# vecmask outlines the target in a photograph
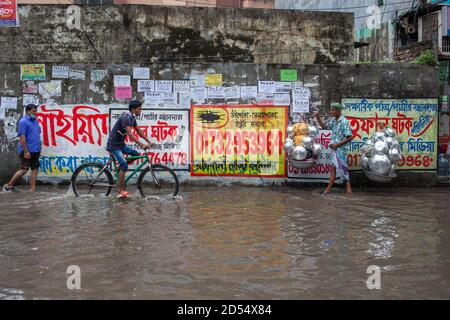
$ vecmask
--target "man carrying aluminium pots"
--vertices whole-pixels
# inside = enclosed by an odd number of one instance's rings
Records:
[[[331,140],[329,147],[333,150],[332,155],[332,169],[329,184],[323,194],[331,194],[331,190],[336,179],[336,175],[342,179],[346,184],[346,193],[352,193],[352,191],[349,177],[347,157],[347,149],[346,144],[352,140],[353,140],[353,135],[348,121],[342,114],[342,104],[334,102],[330,106],[331,108],[330,113],[333,118],[330,119],[325,122],[322,120],[317,111],[314,114],[322,128],[332,130]]]

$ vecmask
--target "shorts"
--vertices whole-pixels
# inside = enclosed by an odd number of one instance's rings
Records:
[[[116,150],[108,151],[112,153],[114,157],[117,161],[122,171],[127,171],[128,167],[128,163],[124,157],[124,153],[125,154],[132,156],[138,156],[139,152],[127,146],[125,146],[120,150]]]
[[[30,157],[29,159],[25,159],[24,154],[24,152],[19,153],[19,155],[21,163],[21,169],[24,170],[29,170],[31,167],[31,170],[34,170],[39,169],[40,165],[39,159],[40,155],[40,152],[32,152],[30,153]]]

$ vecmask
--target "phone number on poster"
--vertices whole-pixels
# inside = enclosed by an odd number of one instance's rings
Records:
[[[240,154],[251,155],[266,154],[271,155],[277,153],[281,156],[283,149],[283,132],[280,130],[256,131],[234,130],[206,130],[208,131],[197,132],[195,138],[195,144],[196,152],[200,154],[227,154],[225,155]]]
[[[404,156],[402,155],[398,163],[398,167],[423,167],[427,168],[431,166],[434,160],[434,159],[428,156],[424,155],[414,155]],[[359,165],[359,160],[360,162],[361,155],[357,154],[351,154],[349,155],[348,156],[348,165],[352,167],[352,166],[356,166]]]
[[[148,153],[151,163],[154,164],[177,165],[187,165],[187,154],[184,152],[174,152],[166,153],[168,152],[162,153],[156,152],[150,152]]]

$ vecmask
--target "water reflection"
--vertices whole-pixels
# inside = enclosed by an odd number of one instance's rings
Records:
[[[384,259],[391,257],[391,254],[394,249],[395,245],[396,238],[398,237],[395,226],[390,218],[381,216],[380,218],[376,218],[370,225],[371,228],[367,230],[372,233],[374,238],[368,245],[369,247],[367,252],[377,258]]]
[[[183,299],[282,299],[337,298],[450,298],[448,270],[450,266],[450,219],[447,213],[450,202],[447,189],[424,190],[418,189],[382,190],[378,189],[356,192],[352,197],[337,192],[324,198],[318,191],[278,187],[186,187],[178,199],[139,199],[122,200],[111,197],[93,197],[73,198],[64,188],[41,187],[35,195],[21,192],[0,195],[0,299],[98,298]],[[81,266],[83,291],[71,291],[66,288],[66,268],[73,264]],[[369,265],[378,265],[382,271],[382,290],[369,291],[365,284],[367,277],[366,270]]]

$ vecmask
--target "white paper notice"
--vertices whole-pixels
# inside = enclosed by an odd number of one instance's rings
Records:
[[[136,79],[149,79],[150,77],[150,68],[146,67],[134,67],[133,70],[133,78]]]
[[[208,87],[208,99],[225,99],[225,94],[224,87],[220,86],[216,86],[218,87]]]
[[[173,92],[184,93],[189,93],[190,91],[190,81],[186,80],[178,80],[173,82]]]
[[[258,104],[265,105],[273,105],[274,103],[274,96],[270,94],[262,93],[258,93],[257,99],[256,99]]]
[[[160,93],[156,92],[145,92],[144,97],[144,104],[151,105],[159,105],[161,102],[161,97]]]
[[[138,80],[138,92],[151,92],[156,90],[154,90],[155,86],[155,81],[153,80]]]
[[[290,82],[275,82],[275,92],[278,93],[290,93],[292,88],[292,86]]]
[[[181,108],[186,109],[190,109],[191,105],[191,94],[189,93],[178,93],[179,97],[178,106]]]
[[[208,88],[204,87],[195,88],[197,87],[191,88],[190,87],[191,95],[192,100],[197,101],[203,101],[207,99],[207,89]]]
[[[308,113],[309,111],[309,101],[310,100],[306,99],[293,98],[293,107],[292,112],[295,113]]]
[[[18,98],[16,97],[1,97],[0,107],[6,109],[17,109],[17,104]]]
[[[70,69],[69,72],[69,77],[70,79],[79,80],[85,80],[85,71],[83,70],[74,70]]]
[[[240,87],[238,86],[234,86],[230,87],[225,87],[225,99],[229,100],[234,99],[239,99],[241,98],[241,94]]]
[[[53,66],[52,69],[52,77],[55,78],[65,78],[63,79],[69,78],[69,67],[67,66]]]
[[[107,74],[107,70],[91,70],[91,81],[99,81],[103,80],[103,79]]]
[[[258,93],[274,94],[275,92],[275,82],[273,81],[258,81]]]
[[[163,92],[168,93],[172,92],[172,84],[173,84],[172,80],[155,80],[155,92]]]
[[[302,99],[304,100],[309,99],[311,94],[310,89],[306,88],[301,88],[303,89],[296,89],[292,91],[293,99]]]
[[[114,87],[130,87],[131,85],[130,75],[115,75],[114,78]]]
[[[302,89],[303,87],[303,82],[293,82],[291,83],[292,87],[293,90],[298,89]]]
[[[191,75],[190,78],[190,87],[192,88],[205,87],[206,85],[206,80],[205,75]]]
[[[161,102],[166,105],[177,105],[178,100],[177,93],[169,92],[171,93],[161,93]]]
[[[249,99],[256,98],[257,96],[257,86],[243,86],[240,88],[242,100],[243,99]]]
[[[39,96],[31,94],[24,94],[23,97],[23,106],[25,106],[29,104],[33,104],[38,106],[39,104]]]
[[[274,104],[277,106],[290,106],[290,94],[275,94],[274,97]]]
[[[54,96],[58,97],[61,96],[61,91],[62,81],[60,80],[52,80],[49,82],[39,83],[39,94],[45,98],[48,98]]]

